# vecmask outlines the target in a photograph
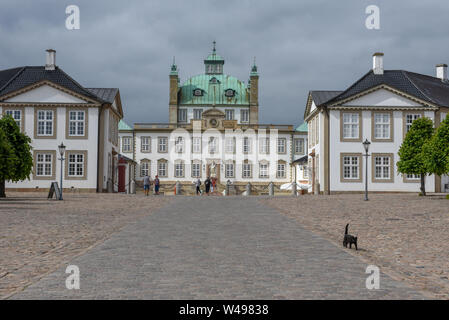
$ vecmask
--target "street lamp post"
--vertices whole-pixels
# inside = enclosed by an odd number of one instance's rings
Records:
[[[370,140],[369,142],[367,138],[363,143],[362,143],[365,150],[365,155],[364,155],[366,159],[366,163],[365,184],[365,196],[364,200],[366,201],[370,200],[368,198],[368,159],[369,155],[368,153],[370,144]]]
[[[62,144],[58,146],[59,152],[61,157],[57,160],[60,160],[61,161],[60,178],[60,191],[59,200],[63,200],[63,195],[62,197],[63,189],[63,161],[65,160],[64,155],[66,147],[61,143]]]

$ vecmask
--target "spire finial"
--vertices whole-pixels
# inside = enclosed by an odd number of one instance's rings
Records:
[[[256,64],[256,56],[254,56],[253,62],[253,66],[257,65]]]
[[[175,56],[173,56],[173,63],[171,64],[175,65]]]
[[[213,52],[215,55],[216,51],[216,42],[214,39],[213,44]]]

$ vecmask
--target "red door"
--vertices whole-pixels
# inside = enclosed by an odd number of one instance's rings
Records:
[[[124,160],[120,159],[118,167],[118,192],[126,192],[126,169],[126,163]]]

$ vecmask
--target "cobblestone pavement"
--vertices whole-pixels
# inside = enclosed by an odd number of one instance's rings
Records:
[[[64,201],[47,200],[47,194],[41,193],[15,193],[7,192],[7,199],[0,199],[0,298],[4,298],[36,281],[49,272],[56,270],[60,264],[69,261],[74,257],[84,252],[90,247],[102,242],[112,234],[126,225],[147,215],[168,202],[169,198],[163,197],[145,197],[141,195],[99,194],[79,194],[68,192],[64,194]]]
[[[388,274],[433,298],[449,299],[449,200],[439,195],[420,197],[415,194],[369,194],[370,201],[363,201],[363,195],[352,194],[342,194],[327,196],[306,196],[263,199],[262,202],[271,206],[297,221],[303,227],[327,239],[340,246],[345,224],[350,223],[349,232],[358,236],[359,244],[361,250],[351,253],[382,268]]]
[[[80,268],[80,290],[69,290],[65,288],[65,265],[11,298],[16,299],[55,299],[64,298],[87,299],[271,299],[419,299],[425,298],[419,293],[381,273],[380,290],[368,290],[365,286],[367,264],[342,249],[302,228],[296,221],[261,203],[258,198],[225,197],[175,197],[168,205],[113,234],[109,239],[69,262]]]

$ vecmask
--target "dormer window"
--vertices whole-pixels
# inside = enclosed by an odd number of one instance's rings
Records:
[[[235,90],[231,89],[227,89],[226,91],[225,89],[225,96],[228,97],[234,97],[235,95]]]
[[[210,83],[215,84],[219,83],[219,79],[218,81],[214,76],[212,79],[211,77]]]
[[[193,94],[195,96],[203,96],[203,90],[199,89],[194,89]]]

